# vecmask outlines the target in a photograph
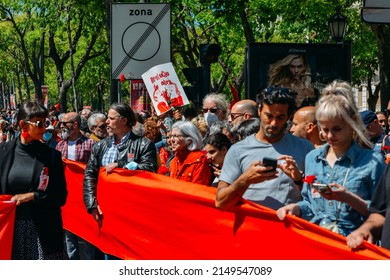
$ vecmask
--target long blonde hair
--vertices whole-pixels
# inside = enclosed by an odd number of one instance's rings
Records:
[[[354,99],[351,85],[344,81],[334,81],[323,89],[322,96],[318,102],[316,109],[316,121],[341,119],[345,121],[355,132],[354,140],[363,147],[368,148],[373,148],[373,145],[366,135],[364,126],[361,117]]]
[[[290,54],[283,58],[270,65],[269,72],[269,79],[268,86],[280,86],[289,87],[292,82],[291,74],[289,67],[290,63],[295,59],[301,58],[303,61],[305,69],[305,72],[302,78],[302,82],[304,83],[305,87],[309,87],[311,84],[311,73],[310,66],[308,65],[304,56],[300,54]]]

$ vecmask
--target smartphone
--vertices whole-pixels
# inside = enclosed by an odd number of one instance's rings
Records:
[[[332,191],[331,187],[329,185],[325,184],[318,183],[314,183],[312,184],[315,189],[321,193],[328,194],[330,194]]]
[[[277,167],[277,159],[268,157],[264,157],[262,161],[262,165],[265,166],[271,166],[272,168],[272,169],[268,171],[275,171]]]

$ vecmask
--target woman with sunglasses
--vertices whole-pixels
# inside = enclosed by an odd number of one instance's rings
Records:
[[[12,259],[67,259],[67,255],[64,247],[61,208],[66,202],[67,194],[65,176],[61,156],[59,152],[41,142],[47,126],[46,120],[48,113],[46,108],[35,102],[26,102],[20,106],[17,116],[17,124],[21,133],[10,142],[0,144],[0,195],[10,195],[10,200],[16,204],[16,216],[13,240]]]
[[[198,130],[195,125],[188,121],[180,121],[173,124],[170,137],[172,150],[174,153],[174,157],[170,163],[170,177],[176,178],[184,181],[207,185],[211,185],[212,175],[206,155],[200,150],[202,146],[202,138]]]

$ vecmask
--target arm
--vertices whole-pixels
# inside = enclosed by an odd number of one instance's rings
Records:
[[[251,184],[258,183],[268,180],[273,179],[277,177],[277,171],[269,171],[272,167],[261,166],[261,162],[257,161],[251,164],[248,169],[231,184],[224,181],[219,181],[216,197],[216,207],[223,210],[230,206],[238,204],[242,197],[245,192]]]
[[[350,248],[354,249],[358,249],[362,244],[364,240],[367,240],[371,244],[374,240],[374,236],[377,236],[383,226],[385,221],[385,217],[380,214],[376,213],[372,213],[366,221],[366,222],[361,225],[358,229],[354,231],[346,237],[347,244]]]

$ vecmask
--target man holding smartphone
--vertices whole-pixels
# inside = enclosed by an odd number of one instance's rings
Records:
[[[258,132],[233,145],[227,153],[221,173],[216,198],[216,207],[222,209],[236,205],[244,198],[265,206],[275,209],[287,204],[299,201],[301,197],[300,192],[300,184],[303,174],[305,157],[308,152],[314,149],[313,144],[307,140],[299,138],[286,132],[287,123],[295,111],[295,92],[283,87],[267,87],[257,97],[258,111],[261,121],[260,128]],[[268,166],[266,157],[277,159],[277,168],[274,172],[272,166]]]

